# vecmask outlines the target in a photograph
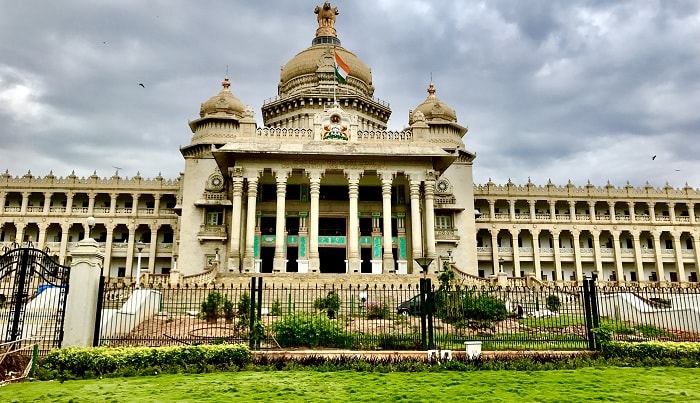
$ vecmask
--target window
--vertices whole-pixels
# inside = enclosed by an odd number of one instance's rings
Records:
[[[453,228],[452,223],[452,218],[451,216],[443,215],[437,215],[435,218],[435,222],[436,228],[443,229],[451,229]]]
[[[221,210],[210,210],[206,212],[206,225],[215,226],[222,225],[223,223],[223,211]]]
[[[117,277],[125,277],[126,272],[126,268],[124,267],[118,267],[117,273]]]

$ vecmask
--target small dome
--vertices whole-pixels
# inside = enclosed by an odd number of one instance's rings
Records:
[[[413,124],[414,120],[413,114],[420,111],[424,116],[426,121],[448,122],[455,123],[457,122],[456,112],[446,104],[440,101],[435,95],[436,90],[432,82],[431,82],[427,91],[429,94],[425,101],[416,107],[409,117],[409,124]]]
[[[201,104],[200,111],[200,117],[211,116],[229,116],[233,115],[238,117],[242,117],[245,107],[242,102],[229,91],[230,83],[228,76],[227,75],[222,83],[222,89],[218,94]]]

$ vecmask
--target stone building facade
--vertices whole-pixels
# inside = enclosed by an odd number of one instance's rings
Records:
[[[468,129],[458,123],[455,111],[437,97],[435,86],[430,82],[426,99],[409,113],[408,125],[401,131],[386,130],[391,108],[375,97],[371,69],[350,50],[343,48],[334,26],[336,13],[325,5],[317,8],[319,26],[310,46],[293,57],[281,70],[277,96],[262,106],[263,127],[257,126],[253,110],[235,97],[229,77],[224,78],[220,92],[200,105],[199,117],[190,121],[191,142],[180,149],[184,162],[184,174],[174,180],[133,178],[53,177],[0,175],[0,246],[29,241],[42,248],[47,247],[64,263],[72,244],[89,235],[96,239],[105,254],[104,273],[112,277],[132,277],[138,265],[147,273],[195,275],[213,267],[217,276],[235,276],[240,273],[320,273],[407,276],[420,274],[417,257],[433,258],[429,271],[434,274],[447,261],[463,274],[485,277],[504,271],[515,278],[531,274],[545,280],[578,280],[595,272],[607,281],[697,281],[700,193],[691,188],[670,188],[555,185],[473,184],[472,167],[476,156],[462,143]],[[336,56],[351,70],[342,84],[336,79]]]

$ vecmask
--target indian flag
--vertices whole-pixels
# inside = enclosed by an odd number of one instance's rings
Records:
[[[343,84],[346,83],[346,79],[348,74],[349,74],[350,70],[349,66],[343,61],[338,53],[334,50],[335,64],[335,73],[338,81]]]

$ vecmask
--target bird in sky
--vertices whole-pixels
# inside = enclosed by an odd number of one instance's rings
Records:
[[[656,155],[653,155],[651,159],[654,160],[656,159]]]
[[[140,86],[144,88],[145,88],[145,85],[143,83],[139,83]]]

